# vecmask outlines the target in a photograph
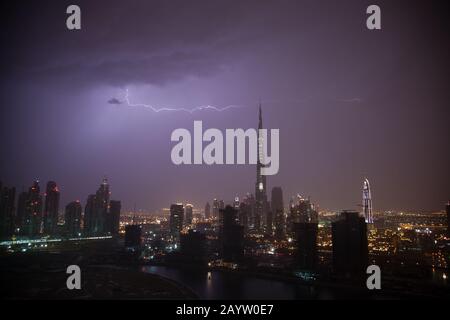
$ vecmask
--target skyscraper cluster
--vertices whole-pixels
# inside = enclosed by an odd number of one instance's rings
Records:
[[[49,180],[42,195],[39,180],[35,180],[29,188],[18,195],[17,206],[15,201],[16,189],[0,185],[0,239],[9,239],[14,236],[32,238],[44,236],[62,236],[77,237],[83,234],[88,236],[97,235],[118,235],[121,206],[120,201],[109,200],[110,196],[109,187],[106,179],[104,179],[96,194],[88,196],[84,217],[82,213],[82,207],[79,200],[73,201],[66,205],[64,215],[64,223],[59,223],[60,191],[56,182]]]
[[[281,241],[288,239],[296,246],[295,265],[302,270],[316,270],[318,260],[318,242],[319,223],[318,206],[311,202],[311,198],[298,195],[290,200],[289,207],[285,212],[282,188],[276,186],[272,188],[270,203],[267,198],[267,185],[266,176],[262,175],[261,171],[264,166],[262,156],[263,137],[258,134],[258,158],[256,170],[255,196],[248,194],[241,199],[236,196],[232,205],[224,207],[224,202],[215,198],[212,203],[212,219],[219,222],[219,244],[221,256],[224,261],[238,261],[242,258],[244,251],[244,234],[249,232],[272,237],[276,240]],[[344,211],[332,225],[333,256],[334,268],[337,274],[359,273],[363,271],[367,264],[368,248],[366,223],[373,223],[371,190],[368,179],[364,179],[363,186],[363,213]],[[182,223],[178,220],[184,210],[171,206],[171,233],[177,233]],[[205,218],[210,219],[210,206],[208,202],[205,207]],[[262,113],[260,105],[258,129],[262,129]]]
[[[121,204],[120,201],[110,200],[111,193],[109,189],[108,179],[104,178],[96,193],[88,196],[85,208],[84,223],[84,233],[88,236],[117,235],[119,228]]]

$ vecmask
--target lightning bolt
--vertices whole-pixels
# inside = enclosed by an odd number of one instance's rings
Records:
[[[140,107],[149,109],[154,112],[157,113],[165,111],[170,112],[186,112],[192,114],[199,111],[210,110],[220,112],[235,108],[243,108],[243,106],[235,105],[229,105],[221,108],[209,105],[204,105],[195,107],[191,109],[185,108],[173,108],[163,107],[159,108],[149,105],[141,103],[132,103],[130,100],[128,87],[125,91],[125,95],[124,100],[128,107]]]

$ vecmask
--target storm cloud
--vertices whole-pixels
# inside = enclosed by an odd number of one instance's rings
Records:
[[[230,199],[254,190],[255,168],[251,166],[207,167],[175,167],[170,160],[170,133],[176,128],[191,128],[194,120],[203,120],[205,126],[219,128],[251,128],[257,124],[257,104],[263,103],[264,127],[280,129],[280,173],[268,180],[268,186],[281,185],[287,198],[298,193],[310,196],[324,208],[351,208],[360,203],[362,180],[366,175],[372,183],[375,210],[393,208],[440,209],[450,193],[448,137],[449,99],[448,76],[449,72],[448,1],[376,1],[382,11],[382,30],[371,31],[366,28],[366,7],[374,3],[364,0],[334,1],[330,0],[280,1],[237,0],[65,1],[2,1],[1,10],[5,15],[1,22],[0,133],[2,140],[0,179],[4,184],[27,187],[34,178],[57,181],[61,186],[63,203],[86,198],[96,187],[103,176],[109,176],[114,196],[123,201],[123,207],[157,209],[176,201],[188,201],[200,206],[212,198]],[[203,105],[219,106],[242,105],[247,107],[218,112],[159,112],[127,105],[124,94],[129,89],[131,102],[166,108],[192,108]],[[81,30],[66,29],[66,7],[71,4],[80,5],[82,15]]]

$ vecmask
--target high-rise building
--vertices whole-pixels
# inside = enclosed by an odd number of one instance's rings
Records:
[[[20,208],[24,211],[23,215],[24,219],[22,229],[22,234],[33,237],[37,236],[41,233],[42,215],[42,197],[40,193],[39,181],[37,179],[29,189],[26,197],[25,204],[25,208]],[[20,200],[23,201],[23,199]]]
[[[302,269],[313,270],[316,268],[318,255],[317,248],[318,223],[310,222],[300,222],[298,223],[294,223],[293,227],[294,231],[296,246],[297,250],[296,255],[296,260],[298,267]]]
[[[193,230],[189,230],[188,233],[180,235],[180,252],[185,260],[191,263],[198,264],[204,264],[206,261],[206,236],[200,232]]]
[[[285,219],[284,210],[283,196],[281,187],[273,187],[271,197],[271,208],[274,220],[275,233],[275,237],[280,240],[285,237],[285,229],[286,223]]]
[[[58,188],[56,182],[50,180],[47,184],[45,196],[45,203],[43,219],[44,225],[44,233],[48,235],[54,235],[56,232],[58,221],[58,216],[60,193]]]
[[[219,216],[219,201],[216,199],[214,199],[213,202],[213,208],[212,215],[213,219],[217,219]]]
[[[340,216],[339,219],[332,223],[332,237],[333,259],[333,268],[336,273],[349,277],[356,277],[364,274],[367,266],[368,258],[367,226],[364,218],[360,216],[358,212],[352,211],[343,211]]]
[[[16,219],[16,224],[18,227],[19,232],[20,236],[25,234],[25,229],[27,217],[27,208],[28,196],[28,192],[23,191],[19,194],[18,201]]]
[[[211,208],[209,202],[207,202],[205,206],[205,210],[204,215],[205,213],[205,219],[209,219],[211,214]]]
[[[179,239],[180,231],[181,231],[183,227],[184,215],[184,211],[183,204],[179,203],[180,204],[172,204],[170,208],[170,232],[173,237],[177,239]]]
[[[126,225],[125,228],[125,238],[124,243],[126,248],[130,248],[135,250],[140,248],[142,240],[141,237],[142,230],[142,226],[140,225],[136,225],[132,224],[134,225]]]
[[[247,223],[245,224],[240,223],[244,226],[246,231],[249,230],[255,230],[258,223],[256,220],[255,209],[255,198],[252,193],[247,193],[247,194],[243,201],[245,204],[246,213],[245,211]]]
[[[111,193],[109,189],[108,179],[104,178],[95,195],[91,194],[88,197],[85,209],[84,224],[84,231],[86,235],[93,236],[103,235],[107,234],[111,234],[113,222],[115,226],[118,218],[110,216],[110,197]],[[117,209],[114,213],[117,214]],[[119,212],[120,215],[120,209]]]
[[[67,232],[67,236],[72,237],[77,237],[81,235],[81,216],[82,208],[79,200],[76,201],[70,202],[65,208],[65,225],[64,223],[66,234]]]
[[[238,216],[239,224],[244,227],[244,231],[247,231],[248,229],[249,222],[249,218],[251,214],[251,208],[247,202],[246,201],[242,201],[244,202],[241,202],[239,207]]]
[[[293,223],[318,223],[318,214],[315,208],[314,203],[313,205],[308,197],[307,199],[297,194],[296,201],[291,200],[290,206],[289,225],[289,230],[292,234],[294,232],[294,228]]]
[[[110,203],[108,217],[108,231],[110,234],[115,236],[119,234],[120,221],[121,205],[121,201],[113,200],[111,200]]]
[[[16,192],[14,187],[9,188],[4,186],[0,182],[0,239],[9,239],[13,235],[14,229],[14,214],[15,192]]]
[[[192,224],[193,216],[193,205],[191,204],[186,204],[185,207],[185,224],[188,225]]]
[[[239,262],[243,258],[244,248],[244,227],[238,224],[237,210],[230,206],[226,206],[226,208],[220,211],[220,234],[221,256],[224,261],[229,262]]]
[[[262,119],[262,115],[261,104],[259,107],[258,140],[257,151],[258,158],[257,161],[255,191],[255,218],[254,225],[255,229],[260,230],[262,226],[261,222],[265,223],[266,221],[267,204],[266,185],[266,176],[262,174],[262,168],[265,166],[262,162],[264,156],[264,152],[263,148],[264,144],[263,136],[260,134],[260,130],[263,128]]]
[[[95,217],[96,213],[95,207],[96,207],[95,203],[96,199],[95,200],[95,195],[92,194],[88,196],[87,201],[85,207],[84,218],[84,222],[83,220],[84,226],[83,230],[86,236],[87,235],[93,235],[97,233],[97,228],[96,224],[97,218]]]
[[[363,213],[366,223],[371,224],[373,223],[372,204],[372,200],[370,184],[368,179],[366,178],[363,183],[362,204],[363,209]]]
[[[96,215],[95,213],[96,221],[96,232],[99,234],[105,234],[107,231],[107,218],[109,206],[109,202],[110,196],[109,186],[108,182],[106,178],[104,178],[99,188],[96,193],[95,200],[95,207]]]

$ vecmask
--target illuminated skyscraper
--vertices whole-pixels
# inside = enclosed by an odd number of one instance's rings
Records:
[[[257,161],[257,168],[255,188],[255,207],[254,228],[260,231],[261,227],[261,221],[265,221],[267,208],[266,182],[266,178],[265,175],[262,175],[262,169],[264,166],[261,161],[263,158],[264,152],[263,147],[264,143],[263,136],[260,135],[260,130],[263,128],[262,123],[262,115],[261,104],[259,107],[258,140],[257,151],[258,158]]]
[[[44,220],[44,233],[48,235],[53,235],[56,231],[58,220],[58,216],[60,193],[57,184],[53,181],[49,181],[47,184],[45,198],[45,204],[43,220]]]
[[[240,206],[240,200],[238,196],[236,196],[234,200],[234,202],[233,207],[238,210]]]
[[[42,197],[40,193],[39,181],[37,179],[29,189],[28,193],[22,194],[19,200],[19,204],[21,212],[20,214],[23,220],[22,223],[21,233],[25,235],[32,236],[37,236],[41,233],[42,215]]]
[[[315,206],[311,202],[309,198],[304,198],[298,194],[295,201],[291,198],[290,206],[289,225],[288,230],[290,233],[294,232],[294,223],[318,223],[318,213],[315,209]]]
[[[101,234],[105,233],[107,230],[107,217],[109,206],[110,194],[108,181],[105,177],[96,193],[96,209],[95,207],[96,213],[95,217],[96,219],[96,228],[98,233]]]
[[[102,182],[95,195],[89,195],[87,201],[85,209],[84,224],[84,231],[87,235],[94,236],[106,234],[111,232],[110,228],[112,219],[111,219],[109,210],[110,206],[110,194],[108,181],[105,177]]]
[[[191,204],[186,204],[185,207],[185,224],[188,225],[192,224],[193,216],[193,205]]]
[[[211,214],[211,208],[209,202],[207,202],[205,206],[205,210],[204,215],[205,213],[205,219],[209,219]]]
[[[219,215],[219,201],[216,199],[214,199],[213,202],[213,206],[212,217],[213,219],[217,219]]]
[[[180,204],[172,204],[170,208],[170,222],[169,220],[170,228],[170,232],[173,237],[178,239],[181,231],[183,227],[184,213],[184,211],[183,204],[178,203]]]
[[[366,223],[373,224],[372,205],[371,191],[370,187],[369,180],[366,178],[363,183],[363,201],[362,205],[363,209],[363,213]]]

